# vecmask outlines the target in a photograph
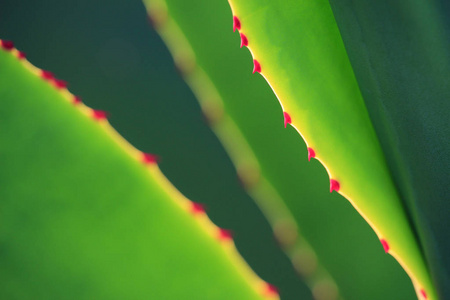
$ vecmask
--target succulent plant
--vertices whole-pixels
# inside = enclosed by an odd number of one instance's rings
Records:
[[[402,3],[353,4],[347,1],[239,1],[213,3],[197,0],[144,0],[153,24],[169,48],[178,69],[197,97],[206,119],[231,157],[242,185],[267,217],[276,237],[316,299],[411,299],[415,289],[418,299],[445,299],[449,284],[446,231],[449,213],[446,194],[449,145],[447,120],[450,70],[448,33],[450,29],[440,6],[446,4]],[[1,136],[2,233],[0,239],[2,278],[1,296],[6,299],[49,298],[249,299],[278,298],[277,288],[256,276],[237,253],[228,230],[220,229],[211,223],[204,213],[204,205],[187,200],[170,184],[157,167],[157,156],[138,151],[115,132],[106,120],[107,113],[88,108],[51,73],[33,67],[11,42],[1,40],[0,67],[1,126],[4,130]],[[251,55],[239,49],[239,43],[250,50]],[[385,255],[384,251],[392,255],[400,264]]]

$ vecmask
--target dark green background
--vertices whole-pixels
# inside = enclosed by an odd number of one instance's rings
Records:
[[[390,170],[423,252],[440,299],[450,299],[450,241],[448,231],[450,224],[450,208],[448,184],[450,180],[450,128],[449,123],[450,101],[450,3],[443,1],[408,1],[400,0],[370,1],[332,0],[330,2],[367,108],[385,154]]]
[[[83,101],[90,107],[109,111],[109,121],[124,137],[140,150],[157,154],[161,157],[160,167],[169,179],[190,199],[198,202],[205,203],[210,217],[219,226],[233,230],[235,241],[239,250],[255,271],[264,279],[280,288],[282,299],[299,299],[299,295],[305,295],[302,299],[310,297],[309,292],[276,244],[269,226],[259,210],[243,189],[237,179],[235,170],[220,144],[205,122],[195,98],[175,69],[172,59],[165,46],[148,22],[144,6],[139,0],[116,1],[84,0],[70,2],[53,0],[37,1],[29,0],[25,1],[3,0],[0,5],[0,38],[13,40],[17,48],[27,53],[27,58],[36,66],[54,72],[55,76],[67,81],[71,92],[82,97]]]

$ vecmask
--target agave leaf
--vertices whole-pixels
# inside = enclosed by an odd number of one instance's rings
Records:
[[[64,82],[54,79],[50,73],[37,69],[20,56],[20,52],[4,41],[0,41],[3,49],[0,53],[0,127],[0,155],[1,159],[0,180],[0,224],[0,298],[5,299],[124,299],[137,298],[170,299],[252,299],[278,298],[267,285],[253,273],[238,254],[226,232],[213,225],[199,207],[182,196],[160,172],[151,155],[145,155],[131,146],[109,126],[104,113],[87,108],[65,88]]]
[[[284,130],[281,110],[275,97],[266,83],[249,72],[251,61],[247,52],[238,48],[237,34],[231,31],[231,15],[225,4],[214,3],[214,10],[211,3],[202,1],[150,0],[145,1],[157,29],[170,49],[177,65],[198,98],[211,125],[232,158],[240,177],[246,185],[249,192],[269,218],[278,237],[282,242],[293,243],[288,248],[291,258],[313,290],[315,297],[319,297],[322,281],[328,281],[328,292],[336,283],[340,294],[328,294],[326,299],[344,298],[353,299],[381,299],[387,295],[401,299],[411,298],[413,294],[411,284],[399,266],[383,253],[381,245],[365,222],[344,199],[335,193],[329,194],[327,190],[327,173],[317,162],[308,163],[306,149],[294,130]],[[290,227],[293,217],[301,234],[294,243],[296,226]],[[315,268],[317,261],[329,271],[331,278],[326,276],[320,267]],[[306,240],[314,249],[304,250]]]
[[[390,170],[412,220],[431,271],[441,299],[450,294],[450,261],[447,256],[450,251],[450,244],[447,233],[450,223],[448,194],[450,145],[449,139],[450,131],[448,124],[450,105],[450,29],[448,25],[449,15],[442,3],[430,1],[387,1],[363,2],[340,0],[331,0],[331,5],[357,79],[371,118],[389,164]]]
[[[348,199],[374,230],[387,252],[394,256],[411,278],[418,296],[424,298],[425,293],[431,299],[436,299],[436,294],[419,245],[390,174],[384,155],[363,100],[330,6],[328,1],[250,1],[230,0],[233,15],[238,17],[240,33],[245,35],[254,61],[254,71],[262,74],[271,86],[281,103],[288,123],[297,129],[315,156],[326,168],[330,178],[330,190],[338,192]]]

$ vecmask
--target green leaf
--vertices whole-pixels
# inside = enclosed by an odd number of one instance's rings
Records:
[[[193,203],[182,196],[166,179],[155,164],[144,160],[145,156],[126,142],[107,123],[102,113],[94,111],[77,102],[60,81],[42,78],[42,71],[34,67],[25,60],[17,58],[18,50],[5,48],[6,42],[0,41],[4,48],[0,53],[0,159],[0,207],[0,299],[11,299],[252,299],[277,298],[274,294],[268,295],[268,286],[251,271],[238,254],[231,240],[220,238],[221,231],[201,212],[193,213]]]
[[[306,148],[294,130],[286,130],[283,126],[282,113],[274,95],[263,79],[251,74],[251,59],[246,51],[239,49],[238,33],[232,33],[232,16],[225,4],[211,4],[203,1],[145,0],[154,24],[172,53],[176,64],[195,93],[208,120],[233,160],[241,180],[246,184],[248,192],[255,199],[271,222],[278,238],[288,246],[288,251],[295,265],[302,274],[317,297],[325,280],[331,292],[337,286],[340,297],[351,299],[381,299],[387,296],[405,300],[414,296],[410,281],[396,262],[384,254],[382,247],[370,228],[345,199],[334,193],[327,192],[328,179],[325,170],[316,162],[308,163]],[[300,235],[295,235],[298,224]],[[308,241],[313,249],[304,244]]]
[[[395,257],[407,272],[411,278],[419,298],[424,291],[430,299],[436,299],[435,290],[432,284],[421,250],[390,174],[385,158],[367,111],[330,7],[328,1],[251,1],[230,0],[234,16],[240,19],[240,33],[246,36],[253,59],[257,61],[257,68],[269,83],[280,101],[284,111],[288,113],[293,125],[303,137],[308,147],[313,149],[317,158],[326,168],[330,178],[330,188],[337,191],[348,199],[374,230],[391,255]]]
[[[450,33],[448,8],[443,7],[444,3],[429,1],[382,1],[364,2],[341,0],[331,0],[331,4],[368,110],[387,159],[391,172],[417,232],[441,299],[450,294],[450,261],[448,257],[450,246],[447,231],[450,226],[448,192],[450,157],[448,114],[450,110]]]

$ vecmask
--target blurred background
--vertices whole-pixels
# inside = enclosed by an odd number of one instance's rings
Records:
[[[67,81],[69,90],[80,97],[89,107],[108,111],[110,124],[132,144],[142,151],[156,154],[161,158],[160,167],[164,173],[182,193],[192,200],[205,204],[209,216],[218,226],[232,230],[237,248],[251,266],[261,277],[279,288],[282,299],[311,299],[310,292],[295,272],[290,262],[277,245],[269,225],[252,199],[248,196],[239,182],[232,163],[205,121],[197,101],[175,68],[171,57],[165,46],[148,21],[145,8],[140,0],[88,0],[68,1],[46,0],[39,1],[27,0],[2,0],[0,6],[0,38],[13,41],[18,49],[25,52],[30,62],[40,68],[52,71],[56,77]]]

